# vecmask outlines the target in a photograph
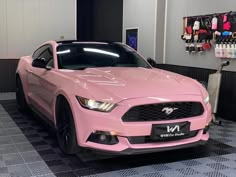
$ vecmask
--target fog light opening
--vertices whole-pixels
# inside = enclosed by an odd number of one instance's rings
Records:
[[[113,145],[118,143],[118,139],[117,136],[112,133],[109,132],[95,131],[91,133],[87,141],[88,141],[100,144]]]
[[[211,126],[207,125],[206,126],[203,131],[203,134],[206,134],[208,131],[210,127]]]
[[[107,140],[107,135],[105,135],[101,134],[100,136],[99,134],[99,140],[103,142]]]

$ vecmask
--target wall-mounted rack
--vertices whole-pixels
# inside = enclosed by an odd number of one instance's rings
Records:
[[[200,15],[183,17],[183,33],[181,37],[185,41],[186,45],[186,52],[190,53],[190,54],[202,52],[210,50],[212,48],[212,44],[216,44],[215,51],[216,57],[223,58],[236,58],[236,52],[233,52],[234,48],[236,51],[236,11],[232,11],[228,12],[219,13]],[[235,53],[235,57],[234,54],[232,54]]]

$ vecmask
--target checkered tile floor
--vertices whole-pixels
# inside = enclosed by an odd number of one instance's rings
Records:
[[[87,150],[75,156],[68,156],[63,154],[58,147],[54,134],[48,130],[46,125],[31,114],[23,115],[17,111],[16,107],[15,100],[5,100],[0,101],[0,177],[27,177],[31,176],[38,177],[52,177],[54,176],[63,177],[86,176],[95,177],[184,177],[192,176],[197,177],[236,177],[236,123],[225,121],[222,127],[216,126],[212,127],[210,132],[212,137],[207,145],[193,148],[166,152],[142,155],[128,156],[109,156],[99,155]]]

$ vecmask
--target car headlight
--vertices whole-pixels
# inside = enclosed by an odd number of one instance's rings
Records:
[[[81,97],[78,97],[77,95],[77,99],[82,107],[84,107],[84,108],[96,111],[105,112],[109,112],[113,110],[115,108],[116,104],[104,102],[96,101],[94,100]]]
[[[207,104],[209,103],[209,95],[204,99],[204,103]]]

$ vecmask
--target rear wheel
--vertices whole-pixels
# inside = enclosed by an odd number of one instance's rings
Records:
[[[16,78],[16,97],[17,107],[20,111],[25,112],[28,110],[28,105],[26,101],[25,96],[23,89],[22,83],[20,78],[19,77],[18,75]]]
[[[56,113],[57,119],[57,137],[59,145],[62,151],[66,154],[74,154],[79,151],[78,150],[79,146],[78,148],[76,133],[75,128],[73,115],[70,107],[68,102],[67,102],[65,98],[60,98],[57,107],[57,115]]]

